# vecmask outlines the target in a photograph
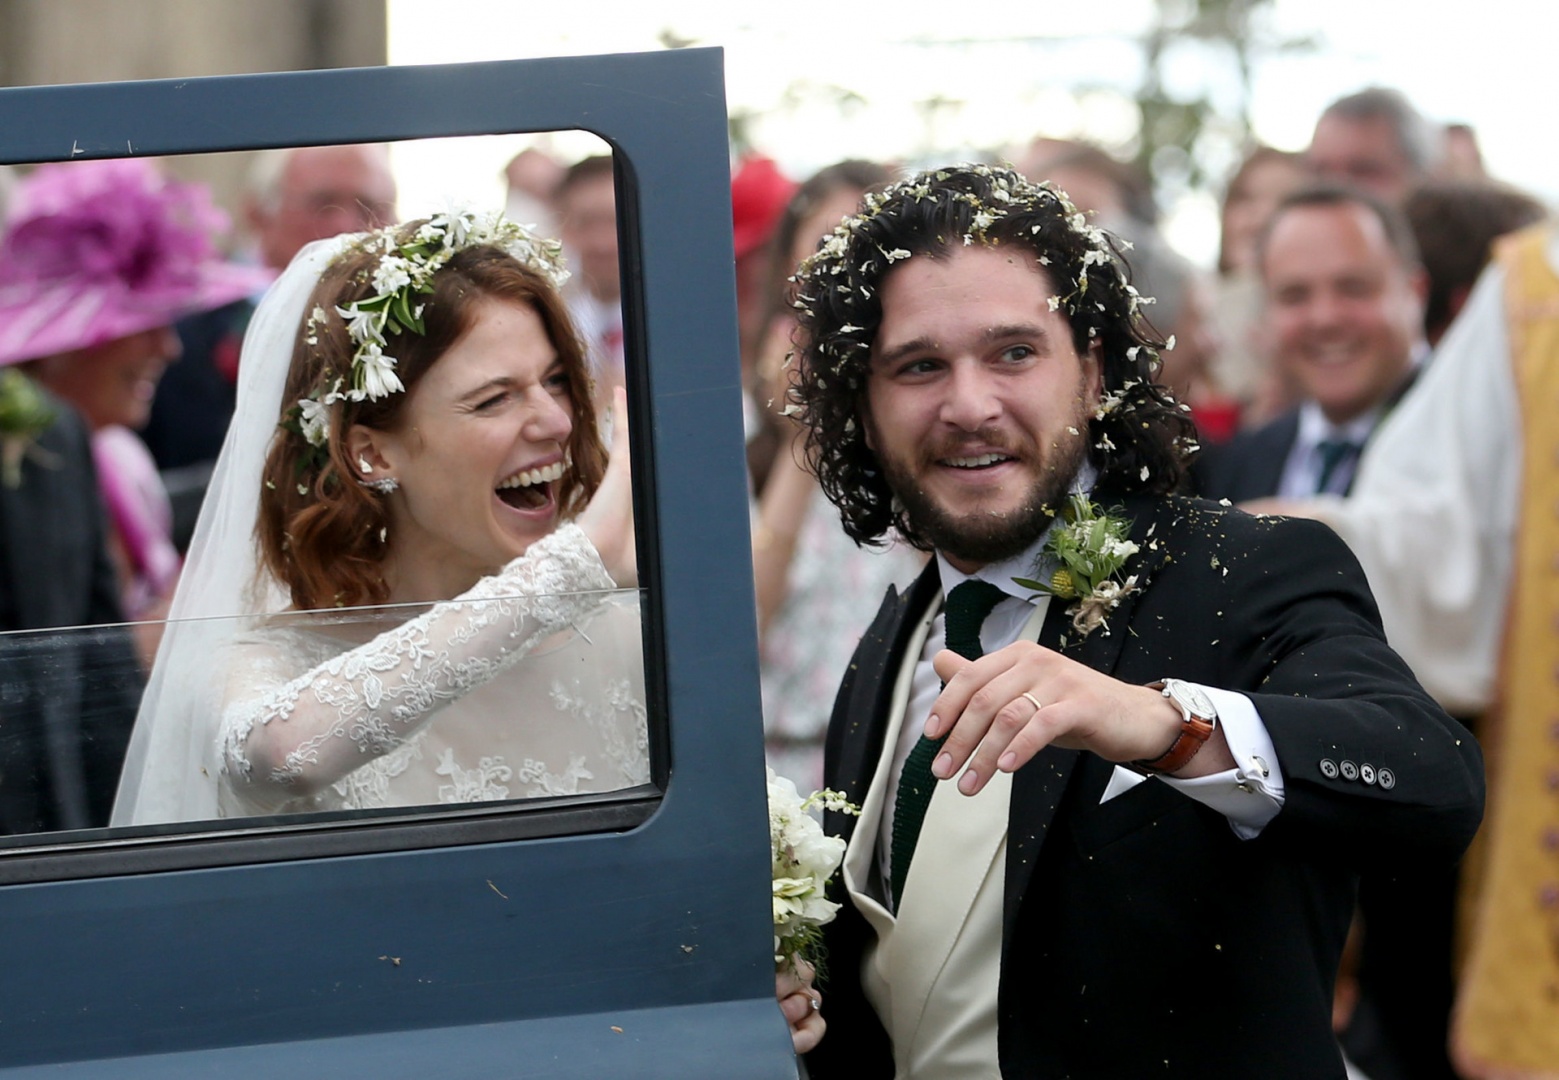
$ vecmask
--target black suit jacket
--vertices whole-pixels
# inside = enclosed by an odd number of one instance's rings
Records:
[[[0,630],[29,632],[0,635],[0,833],[9,834],[105,826],[114,798],[125,748],[138,704],[141,675],[129,635],[122,622],[116,578],[105,548],[105,520],[85,425],[68,405],[53,399],[57,417],[24,461],[19,486],[0,485]],[[46,633],[44,628],[74,628]]]
[[[1173,676],[1249,694],[1271,735],[1287,783],[1284,808],[1255,840],[1240,841],[1223,816],[1164,784],[1150,781],[1100,805],[1113,765],[1087,753],[1048,748],[1015,775],[1009,814],[998,1023],[1002,1075],[1055,1078],[1343,1077],[1330,1023],[1333,976],[1350,920],[1357,872],[1366,867],[1456,859],[1478,826],[1483,794],[1481,758],[1473,741],[1427,696],[1385,642],[1361,570],[1334,533],[1315,523],[1256,518],[1200,500],[1099,496],[1132,519],[1141,591],[1127,598],[1102,629],[1078,641],[1061,602],[1052,604],[1039,640],[1096,669],[1136,684]],[[903,597],[891,593],[857,651],[838,696],[826,747],[826,782],[860,802],[867,791],[884,736],[893,683],[912,625],[938,589],[934,567]],[[858,981],[870,927],[836,883],[843,909],[828,930],[827,1035],[808,1063],[815,1080],[893,1076],[891,1046]],[[828,831],[849,837],[855,819],[835,814]],[[1367,763],[1375,783],[1364,783],[1357,769]]]
[[[1198,494],[1211,499],[1228,499],[1235,503],[1276,495],[1287,461],[1298,436],[1299,426],[1299,409],[1292,409],[1259,428],[1239,433],[1227,443],[1206,447],[1192,468],[1193,483]]]

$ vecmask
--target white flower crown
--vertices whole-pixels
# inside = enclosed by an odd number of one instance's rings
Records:
[[[330,434],[329,407],[340,401],[377,400],[405,388],[396,372],[397,359],[385,352],[389,333],[426,333],[422,317],[424,305],[415,298],[433,292],[435,275],[460,251],[484,245],[499,248],[559,289],[569,279],[560,241],[544,238],[494,212],[480,217],[468,210],[451,210],[429,218],[403,243],[400,238],[403,228],[395,225],[369,234],[351,250],[381,250],[382,254],[371,278],[376,295],[334,308],[334,315],[342,320],[355,347],[351,361],[350,386],[342,377],[316,387],[308,397],[298,401],[281,426],[298,432],[312,448],[324,448]],[[319,330],[332,316],[322,306],[313,307],[306,324],[306,343],[317,346]]]

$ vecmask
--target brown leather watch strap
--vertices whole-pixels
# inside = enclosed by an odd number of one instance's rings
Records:
[[[1164,754],[1150,761],[1140,760],[1132,763],[1135,768],[1152,773],[1173,773],[1186,765],[1202,748],[1214,730],[1214,723],[1193,715],[1185,720],[1175,741]]]
[[[1182,726],[1175,740],[1164,753],[1155,759],[1132,761],[1131,766],[1147,773],[1164,774],[1173,773],[1184,767],[1204,746],[1214,730],[1217,720],[1213,705],[1202,693],[1193,689],[1190,695],[1185,694],[1186,684],[1173,680],[1164,680],[1148,685],[1157,690],[1182,712]],[[1201,698],[1205,704],[1208,715],[1202,716],[1193,711],[1195,698]],[[1191,702],[1184,700],[1188,695],[1192,698]]]

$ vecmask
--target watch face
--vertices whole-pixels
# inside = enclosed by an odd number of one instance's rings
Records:
[[[1209,697],[1198,686],[1175,679],[1167,679],[1165,683],[1166,693],[1176,702],[1196,717],[1209,720],[1216,717],[1216,709]]]

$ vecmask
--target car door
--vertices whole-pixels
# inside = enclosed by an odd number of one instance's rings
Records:
[[[649,739],[647,783],[624,791],[424,809],[322,814],[43,833],[0,837],[0,1071],[8,1076],[274,1076],[795,1077],[787,1030],[774,1002],[761,731],[741,429],[722,63],[718,49],[649,54],[0,90],[0,164],[541,131],[586,130],[607,141],[615,162]],[[9,655],[44,655],[102,630],[63,628],[5,635]]]

